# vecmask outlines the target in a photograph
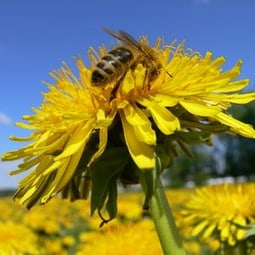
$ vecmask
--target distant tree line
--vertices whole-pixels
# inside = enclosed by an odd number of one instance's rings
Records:
[[[4,190],[0,190],[0,197],[9,197],[13,195],[15,191],[14,189],[2,189]]]

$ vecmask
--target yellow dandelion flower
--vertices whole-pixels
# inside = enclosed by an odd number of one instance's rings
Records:
[[[69,247],[74,246],[75,242],[75,238],[74,237],[69,235],[70,236],[65,236],[61,238],[62,245],[65,247]]]
[[[29,227],[35,231],[42,232],[43,232],[50,235],[51,234],[56,234],[60,233],[61,229],[61,227],[59,223],[58,218],[54,217],[47,212],[47,208],[46,208],[43,210],[35,210],[38,208],[32,208],[34,209],[25,215],[23,220],[25,225]]]
[[[149,220],[145,220],[132,224],[121,224],[114,226],[107,227],[108,225],[100,232],[84,233],[83,237],[84,243],[81,244],[76,254],[78,255],[83,254],[90,254],[115,255],[126,255],[134,253],[139,254],[158,255],[162,253],[159,243],[158,244],[156,234],[153,230],[153,223]]]
[[[25,254],[36,255],[45,254],[41,248],[40,249],[40,244],[38,239],[36,235],[28,228],[23,225],[17,223],[7,222],[0,222],[0,253],[1,255],[12,254]]]
[[[115,67],[109,59],[106,48],[102,46],[98,57],[94,54],[89,54],[92,64],[91,68],[86,67],[81,59],[76,59],[78,70],[77,77],[65,63],[61,69],[51,73],[55,83],[47,85],[49,91],[43,94],[43,100],[39,108],[33,108],[34,114],[29,116],[24,116],[25,123],[17,123],[20,127],[31,130],[31,135],[26,138],[11,137],[13,141],[28,142],[23,148],[2,155],[2,160],[13,160],[22,159],[23,161],[12,174],[16,174],[33,169],[31,173],[19,183],[19,188],[15,196],[18,201],[31,208],[36,202],[45,203],[59,192],[73,200],[86,196],[90,188],[88,184],[92,180],[92,212],[97,209],[101,209],[108,197],[108,211],[113,217],[116,210],[113,201],[116,197],[114,185],[118,177],[126,183],[138,182],[133,173],[134,165],[142,170],[155,168],[155,152],[161,159],[164,167],[171,163],[171,143],[177,140],[179,143],[204,142],[209,138],[210,134],[227,131],[248,137],[255,138],[255,132],[252,126],[241,122],[233,118],[227,111],[232,103],[245,104],[255,99],[255,93],[238,94],[239,91],[247,86],[249,80],[237,80],[241,67],[242,61],[238,61],[234,67],[227,71],[223,71],[222,66],[226,60],[222,57],[213,59],[211,51],[203,55],[185,49],[183,44],[162,46],[159,39],[154,46],[150,47],[147,37],[141,37],[137,43],[142,50],[134,53],[135,62],[129,65],[119,62],[115,58],[116,64],[121,65],[122,74],[121,78],[111,79],[99,86],[95,86],[95,80],[99,77],[93,78],[93,73],[98,62],[102,57],[111,66],[111,71],[101,65],[102,71],[113,72]],[[132,56],[132,50],[126,50]]]
[[[196,189],[195,193],[190,200],[185,206],[185,208],[182,212],[186,222],[193,228],[192,233],[194,236],[201,235],[202,238],[207,239],[211,237],[216,237],[219,241],[228,243],[230,245],[234,245],[239,241],[243,240],[247,230],[242,227],[255,222],[255,184],[223,184],[221,185],[215,185]]]
[[[122,221],[127,219],[135,221],[141,218],[143,212],[142,207],[142,203],[143,203],[142,199],[139,199],[140,193],[128,193],[126,194],[121,194],[120,198],[119,196],[118,209],[118,215]]]
[[[43,242],[43,246],[44,246],[46,251],[48,251],[44,254],[59,255],[68,255],[69,253],[67,249],[63,245],[62,241],[59,239],[44,239]]]

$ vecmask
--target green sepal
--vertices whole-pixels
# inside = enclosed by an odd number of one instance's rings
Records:
[[[111,220],[115,218],[117,214],[117,203],[118,193],[116,180],[113,180],[111,184],[110,182],[108,193],[108,198],[106,204],[106,209],[109,215],[109,219]]]
[[[156,187],[157,180],[161,174],[162,172],[162,167],[161,162],[159,157],[155,156],[155,169],[147,170],[140,170],[139,175],[141,184],[143,187],[144,192],[145,194],[145,198],[143,208],[144,210],[148,210],[149,208],[149,204],[152,197],[155,189]]]
[[[180,140],[185,143],[188,144],[194,145],[196,144],[207,143],[211,136],[212,135],[208,132],[202,131],[198,131],[184,132],[176,131],[175,135],[174,133],[175,139],[176,139]]]
[[[231,222],[231,223],[235,225],[239,228],[245,230],[246,230],[246,232],[244,236],[243,235],[243,239],[249,239],[249,241],[252,241],[250,242],[255,243],[255,224],[242,225],[237,223]]]
[[[166,143],[157,144],[156,148],[155,149],[157,156],[160,160],[162,166],[160,167],[161,169],[170,168],[173,164],[174,160],[173,153],[176,149],[174,146],[174,144],[170,142],[166,142]]]
[[[92,183],[91,192],[91,216],[97,209],[101,218],[104,219],[101,215],[102,208],[106,210],[109,215],[110,219],[115,218],[117,211],[117,180],[121,174],[125,166],[129,160],[129,155],[127,149],[124,147],[114,147],[112,148],[107,148],[100,158],[96,162],[91,165],[91,179]]]
[[[246,226],[247,231],[244,237],[245,238],[253,238],[251,239],[255,240],[255,225],[253,224],[249,225]]]

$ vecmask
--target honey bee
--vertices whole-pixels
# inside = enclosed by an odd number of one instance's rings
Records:
[[[107,29],[102,29],[107,33],[111,35],[119,40],[123,43],[123,46],[120,46],[111,50],[104,56],[100,58],[92,72],[91,80],[92,86],[100,86],[105,84],[114,80],[118,83],[122,80],[129,69],[134,70],[138,64],[142,64],[146,69],[146,81],[149,82],[153,81],[159,74],[162,68],[162,65],[158,58],[158,57],[154,50],[146,44],[138,41],[125,31],[114,31]]]

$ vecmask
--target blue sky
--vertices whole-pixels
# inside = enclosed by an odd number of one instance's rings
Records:
[[[41,81],[50,81],[49,72],[60,67],[63,60],[72,66],[73,56],[81,55],[86,62],[88,46],[92,46],[96,48],[103,43],[108,46],[116,40],[102,32],[101,28],[120,29],[127,31],[135,37],[147,34],[152,42],[159,36],[164,36],[166,43],[176,39],[180,41],[186,39],[186,46],[204,53],[208,50],[212,51],[215,57],[223,55],[227,60],[226,67],[232,67],[239,58],[244,60],[242,77],[251,78],[251,90],[254,84],[255,76],[255,0],[159,0],[155,1],[145,0],[130,0],[126,1],[116,0],[101,1],[97,0],[90,1],[80,0],[46,0],[42,1],[26,0],[21,1],[3,0],[0,4],[0,86],[1,90],[0,109],[0,154],[18,148],[22,145],[8,140],[8,135],[26,136],[28,132],[16,127],[13,122],[20,121],[22,115],[31,114],[31,107],[38,107],[42,97],[40,93],[47,90]],[[9,187],[15,187],[20,177],[10,177],[7,172],[14,169],[16,162],[0,162],[0,188]]]

